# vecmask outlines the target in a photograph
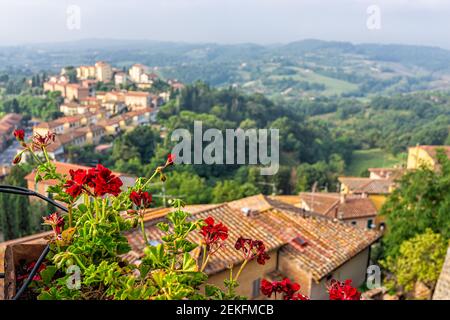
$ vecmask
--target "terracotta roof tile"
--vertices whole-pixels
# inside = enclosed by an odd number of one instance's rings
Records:
[[[301,193],[300,196],[303,202],[307,205],[308,209],[312,210],[318,213],[334,218],[336,218],[340,215],[342,215],[342,219],[347,219],[377,216],[377,210],[374,204],[369,198],[365,197],[349,195],[345,196],[337,193]]]
[[[390,193],[390,189],[395,183],[392,179],[374,179],[370,178],[350,177],[339,177],[339,181],[343,184],[347,186],[352,193],[356,193],[379,194],[386,194]]]

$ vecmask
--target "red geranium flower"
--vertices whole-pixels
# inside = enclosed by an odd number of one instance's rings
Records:
[[[19,141],[24,141],[25,133],[25,131],[21,129],[16,129],[15,131],[14,129],[14,134],[15,138]]]
[[[299,293],[295,293],[300,289],[300,285],[297,283],[293,283],[287,278],[285,278],[281,281],[276,281],[270,282],[265,279],[262,280],[260,289],[262,293],[269,298],[274,294],[283,294],[283,300],[309,300],[309,298]]]
[[[74,170],[69,171],[71,179],[66,181],[64,185],[66,192],[74,198],[78,197],[85,189],[96,196],[102,196],[108,193],[117,196],[121,191],[120,189],[123,183],[120,179],[111,173],[111,171],[100,164],[97,165],[97,166],[86,171],[82,169]],[[146,196],[146,200],[152,200],[150,195],[150,199]],[[89,191],[88,187],[94,189]]]
[[[48,225],[51,226],[56,236],[59,237],[62,232],[62,228],[64,227],[64,221],[63,217],[60,216],[58,212],[56,212],[46,216],[48,217],[43,217],[44,222],[43,223],[44,225]]]
[[[235,245],[235,249],[242,251],[244,255],[244,259],[249,260],[253,260],[251,259],[257,258],[257,263],[263,265],[265,264],[266,260],[270,259],[270,256],[267,254],[265,246],[263,242],[259,240],[246,239],[246,238],[241,237],[237,239]]]
[[[46,147],[49,145],[53,142],[54,142],[56,137],[56,133],[52,132],[49,131],[45,136],[40,135],[42,134],[37,133],[33,136],[33,140],[32,143],[34,148],[37,149],[43,149],[41,148]]]
[[[123,184],[121,180],[116,176],[111,173],[111,171],[99,163],[95,168],[89,169],[88,174],[92,178],[89,182],[94,189],[95,196],[102,196],[106,194],[111,194],[115,196],[119,195],[121,191],[121,187]]]
[[[82,192],[85,184],[89,183],[89,177],[86,170],[80,169],[76,169],[78,170],[70,170],[69,173],[72,179],[65,182],[64,187],[66,188],[66,192],[72,196],[74,198],[78,197]]]
[[[27,265],[26,266],[26,270],[27,274],[24,274],[17,277],[17,280],[20,281],[27,279],[29,275],[33,269],[36,264],[35,260]],[[42,279],[40,272],[44,270],[46,267],[45,263],[42,263],[39,267],[37,271],[32,280],[37,281],[43,280]]]
[[[263,295],[268,296],[266,297],[270,298],[274,292],[274,287],[273,283],[265,279],[262,279],[260,287],[260,289]]]
[[[173,154],[169,154],[167,159],[166,162],[165,167],[172,165],[173,165],[173,164],[175,160],[175,155]]]
[[[212,217],[208,217],[203,221],[207,224],[202,227],[200,233],[203,236],[203,240],[209,249],[212,245],[217,245],[221,246],[221,243],[219,245],[219,241],[222,242],[228,238],[228,228],[221,223],[214,224],[216,223]]]
[[[355,288],[351,286],[352,280],[347,279],[343,282],[338,281],[333,279],[328,287],[329,297],[330,300],[360,300],[361,298],[361,293]]]
[[[142,207],[147,208],[149,207],[151,202],[152,202],[152,195],[148,192],[144,192],[141,190],[137,191],[139,192],[133,191],[131,192],[130,197],[131,201],[138,207]]]

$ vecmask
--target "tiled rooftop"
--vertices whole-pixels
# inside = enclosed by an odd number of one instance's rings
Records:
[[[390,192],[390,188],[394,185],[394,181],[390,179],[377,179],[354,177],[339,177],[340,182],[348,187],[352,193],[356,193],[379,194],[387,194]]]
[[[282,253],[291,255],[302,268],[313,276],[317,281],[368,247],[381,236],[378,232],[359,229],[333,219],[314,214],[310,214],[299,208],[270,198],[262,195],[257,195],[228,203],[204,208],[184,208],[192,214],[192,219],[203,219],[210,216],[230,227],[230,234],[226,248],[222,251],[213,256],[206,271],[210,273],[220,272],[230,265],[242,262],[241,256],[233,247],[235,240],[240,236],[264,240],[269,251],[282,247]],[[146,225],[149,241],[160,241],[162,233],[154,225],[163,220],[169,209],[164,210],[156,210],[151,213],[152,217],[147,220]],[[143,239],[139,230],[131,231],[127,236],[131,244],[134,257],[140,256],[143,249]],[[306,246],[300,248],[293,240],[300,235],[307,242]],[[246,216],[241,208],[254,210],[254,214]],[[195,232],[191,240],[198,242],[200,238]]]
[[[377,214],[377,210],[372,201],[368,198],[359,196],[347,195],[346,196],[336,193],[301,193],[300,196],[303,202],[307,205],[309,209],[329,217],[336,218],[340,214],[342,215],[342,219],[348,219],[374,216]]]

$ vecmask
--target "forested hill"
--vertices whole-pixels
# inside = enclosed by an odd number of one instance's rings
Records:
[[[306,40],[285,44],[272,45],[240,44],[233,45],[174,43],[128,40],[130,41],[92,39],[67,43],[0,48],[0,70],[10,70],[18,69],[22,72],[34,72],[44,70],[58,70],[61,66],[87,64],[99,60],[105,60],[117,66],[128,66],[136,62],[155,67],[162,76],[179,79],[184,82],[191,83],[197,80],[203,80],[214,86],[223,86],[236,85],[248,92],[258,92],[273,97],[297,98],[303,96],[348,96],[361,97],[376,94],[391,94],[434,89],[450,89],[450,51],[435,47],[402,45],[366,44],[354,44],[346,42],[332,42],[316,40]]]

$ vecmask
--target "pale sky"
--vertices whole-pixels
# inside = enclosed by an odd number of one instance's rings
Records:
[[[234,43],[250,42],[266,44],[273,43],[284,43],[309,38],[355,42],[420,44],[438,46],[450,49],[450,0],[0,0],[0,46],[33,43],[68,41],[91,38],[126,39],[142,39],[168,41]],[[368,29],[366,24],[369,17],[367,10],[370,5],[377,5],[380,11],[380,29],[372,30]],[[71,30],[67,27],[68,17],[67,9],[72,5],[76,5],[80,10],[80,28]]]

